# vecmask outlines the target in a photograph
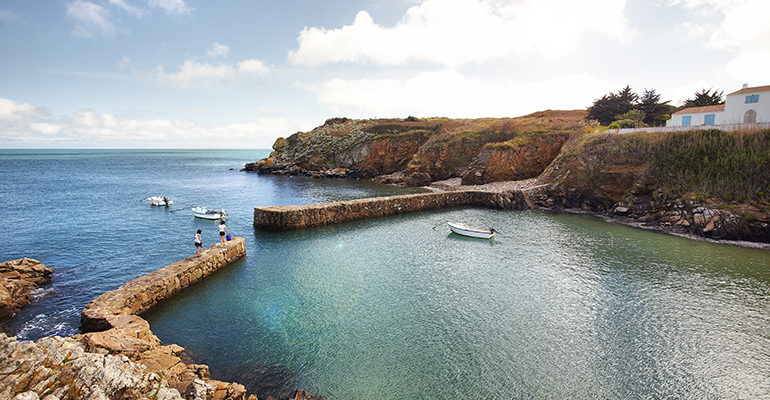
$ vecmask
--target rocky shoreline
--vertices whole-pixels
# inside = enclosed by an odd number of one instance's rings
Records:
[[[12,318],[16,313],[16,311],[25,305],[30,301],[30,292],[35,289],[51,281],[52,270],[36,260],[29,258],[23,258],[17,260],[9,261],[0,263],[0,320]]]
[[[693,196],[688,199],[677,198],[671,199],[660,191],[654,201],[652,195],[634,197],[629,201],[623,201],[613,204],[609,208],[597,207],[598,202],[584,201],[580,202],[581,207],[576,207],[567,200],[560,205],[555,202],[551,186],[544,184],[537,179],[514,181],[495,182],[482,185],[463,185],[459,177],[447,180],[434,182],[426,188],[436,191],[460,191],[477,190],[497,193],[504,197],[512,197],[512,193],[518,191],[529,193],[526,207],[511,205],[501,208],[526,208],[577,214],[589,214],[610,222],[696,240],[755,248],[770,249],[770,224],[762,220],[762,211],[758,209],[749,210],[757,215],[749,220],[741,215],[717,208],[712,204],[702,202]],[[748,236],[757,240],[744,240]],[[572,205],[565,208],[564,204]]]

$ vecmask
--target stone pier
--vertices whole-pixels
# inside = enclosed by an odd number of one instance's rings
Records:
[[[244,385],[212,379],[207,365],[188,364],[182,361],[183,348],[175,344],[163,345],[160,339],[152,333],[148,322],[139,315],[205,277],[219,270],[245,255],[245,240],[241,237],[235,237],[229,242],[213,245],[198,255],[194,255],[126,283],[119,288],[103,294],[89,303],[81,312],[81,328],[84,333],[71,338],[83,345],[86,352],[111,356],[125,356],[126,361],[137,362],[145,366],[143,372],[162,377],[163,385],[176,390],[163,399],[178,399],[180,393],[189,400],[246,400],[246,391]],[[136,397],[120,395],[113,397],[131,399]],[[249,396],[249,400],[256,400],[256,396]]]
[[[85,332],[103,331],[112,328],[108,317],[118,315],[138,315],[148,310],[159,302],[177,293],[203,278],[215,272],[245,255],[245,240],[241,237],[236,237],[222,245],[216,244],[203,251],[200,255],[194,255],[126,283],[117,289],[103,294],[89,303],[83,310],[81,314],[81,329]]]
[[[541,195],[542,188],[534,188],[526,191],[514,190],[503,192],[478,191],[470,190],[426,193],[370,198],[302,206],[271,206],[254,208],[254,227],[279,231],[333,224],[348,221],[373,218],[413,212],[463,206],[474,206],[507,209],[525,209],[535,207],[534,200]]]

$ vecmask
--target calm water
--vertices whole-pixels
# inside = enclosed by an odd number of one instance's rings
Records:
[[[192,219],[190,212],[149,208],[137,201],[152,194],[166,194],[182,204],[199,204],[225,208],[231,216],[228,229],[247,238],[247,256],[146,314],[154,332],[166,342],[182,344],[198,361],[209,364],[215,377],[237,379],[263,398],[302,387],[336,399],[529,398],[770,398],[770,252],[697,242],[605,223],[586,216],[476,209],[452,209],[282,233],[254,230],[251,225],[252,205],[303,204],[400,192],[392,187],[353,182],[259,176],[236,171],[244,163],[267,155],[262,151],[4,152],[0,153],[0,200],[13,221],[0,235],[0,260],[31,256],[55,268],[54,284],[5,328],[25,338],[76,332],[80,308],[100,293],[191,254],[194,229],[203,229],[206,245],[215,241],[214,223]],[[446,219],[496,227],[504,235],[491,241],[466,239],[447,233]]]

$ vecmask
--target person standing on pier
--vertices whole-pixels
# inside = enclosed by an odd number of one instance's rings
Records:
[[[196,250],[196,255],[200,254],[202,251],[202,238],[201,233],[203,232],[199,229],[198,229],[194,239]]]
[[[225,220],[223,218],[221,221],[220,219],[220,224],[217,229],[220,235],[220,243],[223,244],[225,243],[225,235],[228,233],[227,228],[225,224]]]

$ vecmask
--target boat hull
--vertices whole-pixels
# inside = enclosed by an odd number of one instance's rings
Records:
[[[165,206],[167,207],[173,204],[173,199],[160,196],[152,196],[147,198],[146,197],[145,201],[150,201],[150,205],[152,206],[156,206],[160,207]]]
[[[226,219],[227,214],[219,212],[211,212],[204,208],[200,207],[196,207],[192,209],[194,217],[209,220],[213,220]]]
[[[447,222],[450,230],[456,234],[468,237],[487,239],[494,237],[494,233],[489,230],[471,227],[462,224]]]

